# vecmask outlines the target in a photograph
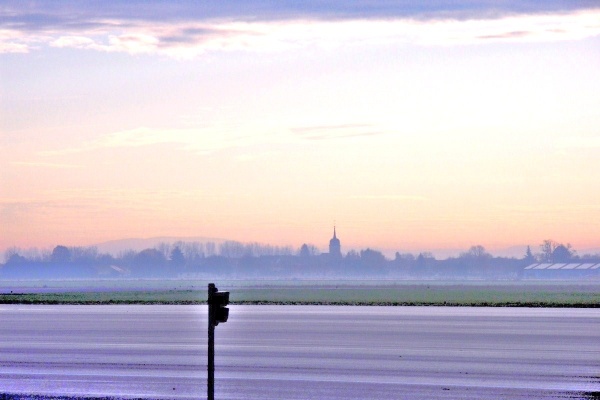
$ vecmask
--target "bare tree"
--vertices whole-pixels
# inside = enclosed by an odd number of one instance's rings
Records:
[[[7,248],[4,254],[5,263],[6,262],[7,262],[14,256],[20,256],[22,252],[22,250],[18,247],[14,246],[10,246],[12,247]]]
[[[91,264],[96,260],[98,256],[98,252],[97,247],[91,246],[87,247],[70,247],[71,254],[71,258],[73,262],[78,263]]]
[[[523,259],[528,262],[532,262],[536,259],[535,258],[533,254],[529,245],[528,244],[525,255]]]
[[[559,244],[553,240],[549,239],[545,240],[544,240],[540,246],[540,253],[538,256],[539,261],[544,262],[551,262],[552,260],[552,254],[555,249]]]
[[[319,251],[317,247],[315,245],[311,244],[306,244],[306,243],[301,246],[301,247],[298,252],[298,255],[302,257],[309,257],[319,255]]]
[[[51,256],[51,261],[54,263],[62,264],[70,262],[72,258],[71,257],[71,252],[66,246],[58,245],[53,250]]]
[[[162,242],[155,246],[155,249],[162,253],[166,260],[168,258],[171,252],[171,244],[166,242]]]
[[[186,262],[184,254],[178,246],[175,246],[171,251],[169,259],[171,263],[175,266],[183,266]]]
[[[214,242],[208,242],[204,244],[205,249],[205,252],[207,257],[210,257],[216,255],[216,246]]]
[[[460,258],[482,259],[485,259],[492,258],[491,254],[487,252],[483,246],[481,245],[477,245],[470,247],[468,251],[460,254]]]
[[[244,255],[245,251],[245,247],[242,243],[234,241],[226,241],[220,245],[219,250],[219,254],[224,257],[229,258],[240,258]]]
[[[564,244],[560,244],[552,251],[552,262],[567,262],[571,261],[576,254],[575,250],[573,250],[570,244],[562,245]]]

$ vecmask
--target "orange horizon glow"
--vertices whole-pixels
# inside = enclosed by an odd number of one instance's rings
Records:
[[[265,19],[215,5],[216,18],[170,9],[169,2],[159,5],[172,13],[148,16],[143,8],[135,19],[116,3],[109,18],[100,10],[78,5],[78,24],[55,23],[72,19],[73,11],[53,2],[38,10],[5,6],[12,19],[28,21],[28,12],[37,11],[39,27],[0,22],[0,253],[10,247],[87,246],[118,239],[160,237],[203,237],[294,247],[309,243],[325,251],[335,222],[343,250],[378,249],[387,253],[447,250],[447,254],[482,244],[490,253],[529,244],[534,252],[544,239],[571,244],[575,250],[600,249],[600,150],[599,7],[537,3],[528,13],[503,4],[498,10],[461,2],[438,9],[388,4],[386,11],[355,9],[349,16],[348,5],[332,2],[326,11],[312,4],[303,14],[281,2]]]

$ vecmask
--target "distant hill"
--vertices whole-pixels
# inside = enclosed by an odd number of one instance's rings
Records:
[[[96,244],[93,245],[102,253],[109,253],[115,255],[128,250],[140,251],[149,248],[153,248],[162,243],[174,243],[179,241],[186,242],[193,242],[206,243],[211,242],[217,244],[227,241],[226,239],[201,237],[153,237],[151,238],[131,238],[108,241]]]

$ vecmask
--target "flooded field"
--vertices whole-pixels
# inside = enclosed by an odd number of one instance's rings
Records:
[[[225,399],[453,399],[466,398],[489,399],[559,398],[595,399],[600,388],[600,309],[400,307],[311,306],[236,306],[231,307],[229,322],[218,326],[216,332],[216,398]],[[0,305],[0,393],[31,394],[50,396],[111,396],[124,398],[197,399],[206,395],[206,306],[54,306]]]

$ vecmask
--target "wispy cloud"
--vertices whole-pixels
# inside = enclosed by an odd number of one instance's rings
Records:
[[[381,200],[402,201],[416,201],[420,202],[430,200],[426,197],[417,195],[389,194],[373,194],[371,195],[356,195],[350,196],[351,199],[374,200]]]
[[[347,138],[371,136],[384,134],[386,132],[370,124],[342,124],[338,125],[322,125],[290,128],[292,132],[302,138],[312,140],[319,140]]]
[[[29,217],[33,214],[39,214],[54,215],[58,210],[69,211],[86,208],[86,206],[78,202],[61,200],[61,201],[50,199],[52,200],[30,199],[16,199],[0,198],[0,222],[8,224]]]
[[[164,210],[169,208],[168,204],[174,201],[183,201],[208,197],[211,195],[200,191],[126,189],[111,188],[103,189],[66,189],[45,191],[35,198],[12,198],[6,197],[0,198],[0,221],[6,221],[34,215],[47,215],[52,216],[60,212],[68,212],[79,210],[87,213],[94,212],[108,212],[119,209],[139,211],[139,212]]]
[[[502,206],[498,206],[495,208],[517,215],[527,215],[540,216],[549,215],[572,214],[588,214],[600,211],[600,204],[592,204],[578,203],[580,204],[542,205],[538,204],[534,205],[522,205]]]
[[[579,39],[600,34],[600,7],[592,2],[539,2],[522,6],[503,2],[441,2],[416,6],[411,2],[360,2],[360,7],[334,1],[327,8],[311,2],[298,6],[279,4],[275,7],[257,0],[231,7],[223,4],[203,6],[183,2],[154,4],[136,8],[136,13],[125,3],[114,2],[106,11],[78,3],[62,8],[54,4],[35,10],[9,5],[0,10],[0,52],[26,52],[45,45],[56,47],[135,54],[155,54],[178,58],[190,58],[211,51],[269,51],[313,45],[324,46],[385,42],[431,45],[447,45],[496,41],[547,41]]]
[[[39,162],[20,162],[16,161],[9,164],[22,167],[41,168],[50,168],[63,169],[76,168],[79,166],[72,164],[55,163]]]
[[[225,149],[249,146],[261,143],[283,141],[284,137],[270,134],[267,127],[262,130],[253,127],[245,127],[248,129],[236,129],[229,126],[212,126],[199,128],[164,129],[143,127],[127,130],[114,132],[101,136],[97,139],[81,144],[80,146],[42,152],[42,155],[52,156],[93,151],[104,149],[127,148],[139,148],[157,145],[171,145],[178,146],[183,150],[206,154]],[[261,131],[258,133],[246,133],[240,134],[235,132],[249,132]]]
[[[290,145],[297,144],[304,140],[338,140],[352,138],[366,137],[386,134],[385,130],[371,124],[348,123],[288,128],[271,124],[264,121],[256,121],[239,126],[233,123],[169,129],[142,127],[109,133],[75,147],[43,151],[39,154],[46,156],[53,156],[119,148],[139,148],[158,145],[173,145],[183,150],[201,154],[210,154],[218,151],[235,148],[252,148],[254,156],[256,146],[273,145]],[[66,168],[70,165],[57,163],[21,163],[17,162],[16,165],[29,166],[45,166],[59,168]]]

